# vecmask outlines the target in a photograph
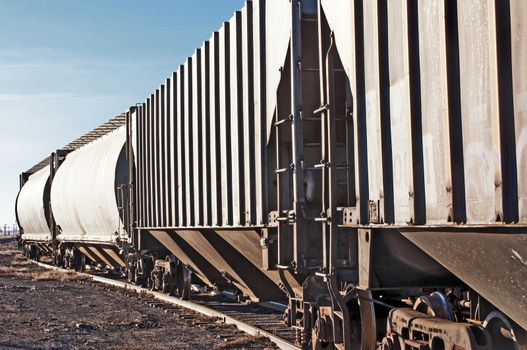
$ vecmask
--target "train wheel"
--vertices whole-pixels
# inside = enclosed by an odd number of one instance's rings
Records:
[[[166,274],[163,274],[162,277],[161,288],[160,290],[164,293],[168,293],[169,285],[168,286],[168,281],[166,279]]]
[[[332,349],[333,347],[333,343],[326,342],[319,339],[317,334],[314,330],[312,333],[310,348],[313,350],[319,350]]]
[[[494,349],[507,350],[513,350],[517,349],[516,343],[516,339],[513,328],[508,320],[500,311],[494,311],[489,314],[484,322],[483,326],[489,333],[492,339],[493,347]]]
[[[163,274],[162,272],[158,270],[154,270],[151,274],[151,290],[163,291]]]
[[[173,296],[176,294],[176,286],[174,284],[170,284],[172,285],[169,285],[167,291],[168,295]]]
[[[190,287],[191,275],[189,270],[180,263],[179,263],[176,269],[176,277],[177,295],[180,299],[185,300],[189,300],[190,294]]]
[[[127,270],[127,279],[129,283],[134,283],[135,281],[135,266],[129,266],[129,268]]]
[[[137,268],[135,268],[133,274],[134,274],[133,281],[136,285],[144,286],[143,285],[143,279]]]

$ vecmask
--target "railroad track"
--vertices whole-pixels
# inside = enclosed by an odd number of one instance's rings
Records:
[[[282,322],[282,313],[278,311],[275,305],[270,305],[265,303],[244,305],[239,303],[226,301],[224,297],[199,295],[192,301],[188,301],[119,280],[86,273],[78,273],[89,277],[91,281],[98,282],[106,285],[111,289],[122,291],[130,296],[140,294],[154,297],[145,301],[149,306],[164,308],[167,312],[174,308],[183,308],[208,317],[213,320],[232,325],[249,335],[268,338],[273,343],[281,349],[301,349],[293,344],[295,337],[295,331]],[[36,264],[44,268],[65,272],[70,270],[31,260]],[[213,321],[199,321],[197,324],[210,331],[214,331]],[[197,315],[189,314],[181,314],[183,318],[193,319]]]

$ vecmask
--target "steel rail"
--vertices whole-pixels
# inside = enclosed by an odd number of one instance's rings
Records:
[[[76,272],[81,275],[89,277],[91,280],[127,290],[133,290],[139,293],[145,293],[151,295],[156,299],[185,308],[191,310],[209,317],[221,319],[224,323],[234,325],[240,330],[252,336],[259,336],[267,338],[273,343],[281,349],[288,350],[297,350],[301,349],[290,342],[262,329],[239,320],[231,316],[203,305],[184,300],[132,284],[86,273]],[[63,272],[72,271],[55,266],[32,260],[29,260],[41,267]]]

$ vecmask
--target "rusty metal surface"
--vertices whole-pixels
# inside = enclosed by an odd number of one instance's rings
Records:
[[[48,224],[48,217],[49,211],[47,208],[49,201],[49,193],[50,189],[49,180],[49,168],[46,167],[31,175],[20,191],[17,199],[16,210],[19,222],[24,231],[22,239],[28,240],[49,241],[51,238],[51,233]]]
[[[285,298],[285,294],[278,287],[280,280],[277,271],[267,271],[262,269],[262,254],[259,241],[260,237],[256,231],[244,230],[206,230],[149,230],[148,232],[188,267],[205,283],[210,286],[227,287],[232,284],[256,301],[273,300],[280,300]],[[298,288],[298,284],[291,273],[287,272],[286,276],[294,286]]]
[[[126,266],[121,256],[119,255],[117,250],[113,247],[101,247],[101,248],[108,257],[111,258],[112,266],[116,267],[124,267]]]
[[[415,232],[407,231],[401,233],[407,238],[489,301],[525,329],[527,328],[527,233],[465,232],[437,232],[433,231]]]
[[[262,259],[260,258],[256,261],[249,260],[242,252],[250,251],[254,251],[255,247],[259,247],[259,240],[254,233],[250,235],[251,231],[247,235],[250,239],[244,236],[247,232],[241,231],[234,231],[224,230],[220,236],[219,231],[209,230],[176,230],[177,235],[181,237],[190,246],[196,249],[200,254],[223,274],[226,280],[232,283],[254,301],[261,301],[282,299],[286,296],[279,288],[275,273],[275,281],[264,271],[260,268]],[[222,237],[229,237],[228,241]]]
[[[437,318],[409,309],[394,309],[389,313],[388,321],[390,332],[389,336],[384,340],[382,349],[395,349],[411,347],[420,348],[420,347],[432,349],[438,347],[440,343],[444,349],[461,349],[484,350],[494,349],[491,336],[483,327],[464,323],[457,323],[445,319]],[[424,332],[427,336],[424,340],[419,335]]]
[[[91,250],[86,247],[81,246],[77,248],[79,249],[79,251],[92,261],[98,263],[104,263],[98,256],[94,254]]]
[[[171,230],[149,230],[148,232],[173,254],[206,284],[210,287],[218,286],[218,287],[226,285],[227,282],[216,267],[199,252],[194,247],[190,246],[173,231]]]

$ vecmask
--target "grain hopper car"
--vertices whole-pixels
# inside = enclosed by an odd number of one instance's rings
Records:
[[[370,349],[525,349],[527,340],[527,4],[520,0],[419,1],[306,0],[248,1],[149,96],[112,121],[23,174],[16,215],[24,231],[22,239],[29,252],[44,251],[80,267],[85,259],[128,272],[130,280],[188,298],[191,278],[208,287],[234,294],[241,300],[286,302],[285,322],[297,330],[297,344],[307,348]]]

